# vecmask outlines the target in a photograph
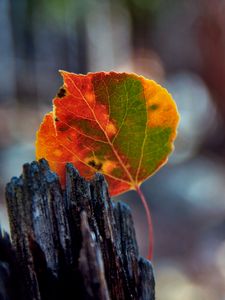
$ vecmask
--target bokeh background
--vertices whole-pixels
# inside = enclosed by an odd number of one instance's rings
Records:
[[[225,121],[225,1],[220,0],[49,0],[0,0],[0,223],[8,230],[7,215],[4,204],[4,187],[11,177],[20,174],[23,163],[34,159],[34,149],[35,133],[44,114],[51,109],[51,101],[62,82],[57,70],[62,69],[79,73],[91,71],[110,70],[135,72],[156,80],[169,89],[176,100],[181,116],[178,138],[176,142],[176,149],[166,166],[150,179],[143,184],[143,190],[147,196],[152,213],[155,232],[155,248],[154,263],[158,300],[221,300],[225,298]],[[132,207],[140,249],[144,256],[147,252],[147,223],[142,205],[135,193],[131,192],[118,197],[128,203]]]

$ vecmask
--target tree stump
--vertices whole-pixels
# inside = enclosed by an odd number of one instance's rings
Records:
[[[92,181],[88,181],[81,177],[76,169],[69,163],[66,167],[66,187],[62,189],[57,175],[50,171],[48,164],[45,160],[23,165],[23,174],[18,178],[14,177],[6,188],[6,198],[10,223],[12,246],[7,235],[0,235],[0,299],[8,300],[15,299],[29,300],[74,299],[126,300],[133,299],[151,300],[155,299],[154,292],[154,278],[151,262],[139,255],[131,213],[129,207],[121,202],[113,203],[109,197],[107,185],[103,175],[97,173]],[[3,249],[8,254],[4,258],[1,254]]]

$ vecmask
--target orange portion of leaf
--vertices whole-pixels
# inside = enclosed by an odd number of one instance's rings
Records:
[[[155,82],[134,74],[107,72],[90,73],[86,75],[79,75],[61,71],[65,83],[53,101],[53,112],[46,115],[37,133],[36,146],[36,159],[46,158],[52,169],[59,174],[62,184],[65,182],[65,163],[72,162],[82,175],[89,179],[97,171],[104,174],[108,182],[111,195],[117,195],[130,189],[134,189],[166,162],[168,156],[172,150],[179,118],[175,103],[167,91]]]

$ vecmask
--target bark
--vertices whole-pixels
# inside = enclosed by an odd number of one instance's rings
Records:
[[[129,207],[121,202],[114,203],[110,198],[106,182],[103,175],[97,173],[92,181],[88,181],[81,177],[75,168],[69,163],[66,168],[66,185],[64,190],[60,184],[57,175],[50,171],[48,164],[44,159],[39,161],[24,165],[22,175],[18,178],[13,178],[6,188],[6,197],[10,222],[12,245],[15,259],[8,259],[9,279],[2,277],[0,261],[0,289],[2,283],[3,289],[10,281],[16,294],[16,299],[28,300],[61,299],[95,299],[106,300],[110,299],[127,300],[131,299],[154,300],[154,278],[151,262],[139,256],[132,217]],[[10,269],[10,263],[13,267],[15,276]],[[13,295],[5,298],[0,299],[14,299]],[[10,274],[16,278],[16,280],[10,280]]]

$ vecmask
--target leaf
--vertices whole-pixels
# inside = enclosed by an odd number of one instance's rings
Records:
[[[179,118],[176,106],[171,96],[166,90],[153,81],[134,74],[107,72],[89,73],[85,75],[79,75],[67,72],[61,71],[64,84],[53,101],[53,111],[46,115],[37,133],[36,146],[36,159],[46,158],[50,165],[51,169],[58,173],[63,184],[65,183],[65,164],[69,162],[73,163],[82,175],[87,178],[91,178],[96,171],[104,174],[108,182],[111,195],[117,195],[131,189],[136,189],[144,180],[150,176],[166,162],[169,155],[173,148],[173,142],[176,136],[176,130]]]

